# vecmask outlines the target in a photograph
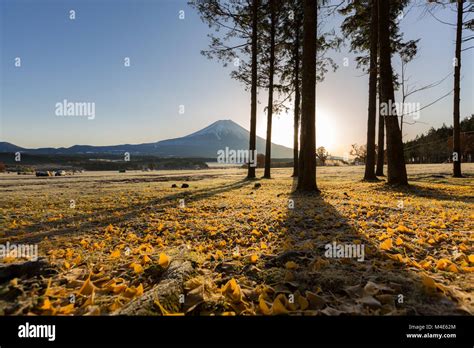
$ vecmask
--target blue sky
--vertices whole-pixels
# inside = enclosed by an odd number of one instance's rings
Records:
[[[249,95],[240,83],[229,78],[229,71],[216,61],[208,60],[199,53],[207,47],[209,29],[183,0],[0,0],[1,90],[0,140],[26,147],[69,146],[76,144],[90,144],[97,145],[151,142],[188,134],[220,119],[231,119],[247,128],[249,124]],[[337,72],[328,74],[325,81],[317,87],[318,129],[318,145],[326,145],[332,153],[341,155],[354,143],[365,143],[368,78],[355,68],[352,55],[344,48],[330,55],[341,65]],[[419,57],[407,67],[411,83],[421,86],[438,80],[451,72],[454,49],[454,30],[428,16],[420,18],[421,9],[415,8],[403,18],[402,27],[407,39],[421,38]],[[452,123],[452,95],[421,113],[420,124],[406,127],[404,134],[407,139],[434,126]],[[474,111],[474,91],[473,49],[463,53],[461,109],[463,118]],[[75,102],[96,102],[96,115],[94,119],[55,116],[55,104],[65,99]],[[275,117],[274,141],[286,145],[292,145],[291,123],[293,118],[290,114]],[[452,76],[436,88],[418,94],[408,101],[419,102],[422,106],[452,90]],[[265,112],[266,93],[259,94],[258,134],[265,136]],[[454,11],[441,10],[438,17],[454,22]],[[326,25],[329,29],[340,22],[340,18],[329,19]],[[69,20],[69,10],[76,11],[76,20]],[[21,57],[22,67],[14,66],[15,57]],[[124,57],[130,57],[131,67],[124,67]],[[342,65],[344,56],[350,59],[349,68]],[[394,56],[393,63],[395,69],[399,68],[399,59]],[[184,114],[179,113],[179,106],[184,105]],[[184,9],[184,20],[178,17]]]

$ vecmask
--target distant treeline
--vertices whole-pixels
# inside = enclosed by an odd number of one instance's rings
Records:
[[[420,136],[417,135],[414,140],[406,142],[404,148],[406,160],[410,163],[437,163],[450,162],[452,157],[453,139],[453,126],[448,127],[444,123],[443,126],[437,129],[431,128],[427,133]],[[460,122],[461,140],[461,162],[472,162],[474,158],[474,114]]]
[[[188,169],[203,169],[208,168],[205,159],[185,158],[161,158],[148,155],[132,155],[129,161],[125,161],[123,156],[107,154],[101,154],[53,155],[46,155],[21,153],[21,161],[15,161],[15,153],[0,153],[0,163],[4,164],[7,171],[24,171],[47,170],[83,170],[94,171],[117,170],[145,170]]]

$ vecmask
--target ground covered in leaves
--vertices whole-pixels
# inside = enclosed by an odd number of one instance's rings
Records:
[[[83,173],[75,176],[41,178],[4,174],[0,176],[0,244],[38,244],[38,261],[29,261],[10,254],[0,260],[0,315],[105,315],[109,314],[192,315],[387,315],[474,314],[474,257],[473,247],[474,165],[465,164],[466,179],[450,178],[450,165],[414,165],[408,167],[411,184],[410,188],[389,188],[383,181],[375,183],[360,182],[363,167],[318,168],[318,183],[322,195],[300,195],[292,193],[294,183],[289,169],[275,169],[273,179],[245,180],[245,171],[238,169],[179,172]],[[364,257],[327,257],[326,244],[364,246]]]

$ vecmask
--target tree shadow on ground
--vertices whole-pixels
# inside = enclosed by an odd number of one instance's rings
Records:
[[[376,187],[375,190],[379,192],[386,193],[401,193],[405,195],[439,200],[450,201],[456,201],[466,203],[474,203],[474,196],[467,196],[454,194],[451,192],[437,188],[421,186],[416,183],[411,182],[409,186],[394,186],[384,185]]]
[[[266,278],[270,284],[285,293],[299,291],[302,295],[307,291],[318,294],[320,307],[314,314],[339,315],[457,315],[466,313],[458,308],[458,304],[443,294],[425,288],[419,274],[408,269],[406,265],[387,257],[384,252],[379,250],[379,241],[368,239],[344,218],[333,205],[329,203],[320,195],[308,195],[293,193],[288,197],[294,201],[294,209],[289,209],[286,217],[280,227],[285,229],[286,240],[281,242],[280,252],[269,259],[264,272],[270,274],[281,274],[280,278]],[[359,261],[355,258],[335,258],[326,256],[327,245],[335,242],[339,245],[364,245],[364,261]],[[299,266],[295,269],[286,269],[290,260]],[[276,272],[284,269],[285,274]]]
[[[13,234],[7,231],[8,236],[4,238],[0,238],[0,242],[8,241],[23,242],[37,242],[46,237],[83,233],[88,232],[92,229],[113,224],[117,225],[137,216],[143,213],[161,212],[170,207],[177,207],[179,204],[179,200],[184,199],[194,202],[202,200],[221,193],[225,193],[249,185],[254,182],[246,179],[242,179],[232,183],[211,188],[205,188],[196,190],[184,191],[158,198],[153,198],[139,204],[133,205],[126,208],[121,207],[115,209],[102,211],[91,214],[84,214],[57,221],[46,223],[40,223],[31,225],[21,231],[17,231]],[[80,225],[72,227],[60,227],[72,223]],[[121,212],[120,216],[114,215],[114,212]]]

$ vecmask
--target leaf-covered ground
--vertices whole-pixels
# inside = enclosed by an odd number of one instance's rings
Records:
[[[388,187],[383,183],[361,183],[362,167],[318,168],[318,184],[322,192],[319,196],[292,194],[294,182],[289,169],[274,169],[274,179],[245,181],[245,171],[237,169],[180,172],[124,173],[86,173],[69,177],[35,178],[9,174],[0,176],[0,244],[38,243],[40,261],[47,264],[34,274],[16,277],[0,283],[0,315],[101,315],[122,313],[123,309],[151,293],[153,305],[147,314],[168,315],[268,315],[283,314],[306,315],[385,315],[474,314],[474,254],[473,247],[474,165],[466,164],[463,168],[467,177],[462,179],[450,178],[450,165],[409,165],[411,187],[400,189]],[[193,273],[178,285],[179,291],[168,303],[155,294],[158,284],[176,273],[166,271],[179,260],[191,262]],[[335,242],[340,245],[364,245],[364,261],[353,258],[330,258],[325,255],[325,245]],[[2,268],[24,262],[13,254],[0,260]],[[180,188],[185,181],[190,187]]]

